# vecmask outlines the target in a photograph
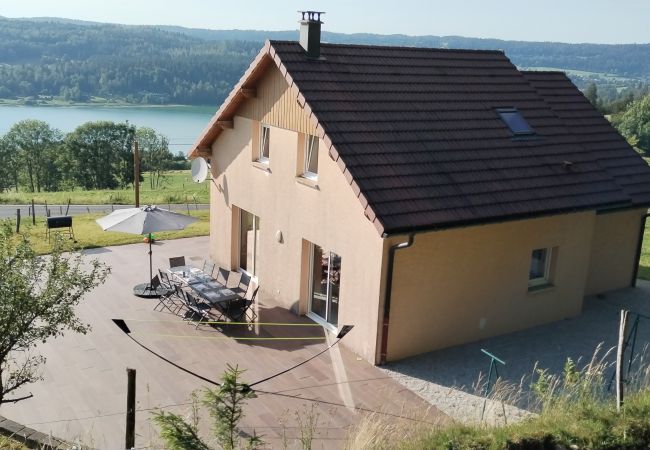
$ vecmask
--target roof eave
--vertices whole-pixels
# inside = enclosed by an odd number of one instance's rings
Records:
[[[249,89],[265,71],[271,62],[271,43],[267,40],[258,54],[249,67],[224,101],[219,109],[214,115],[199,137],[192,146],[188,154],[188,158],[193,159],[200,156],[210,156],[212,144],[221,132],[229,126],[225,124],[231,121],[233,115],[240,103],[250,96]]]
[[[557,215],[594,211],[596,213],[614,212],[633,209],[644,208],[642,207],[650,208],[650,202],[646,203],[638,203],[628,202],[622,203],[618,202],[596,206],[590,206],[582,208],[571,208],[557,209],[538,212],[489,217],[490,218],[461,220],[457,221],[426,225],[415,227],[386,229],[382,234],[383,238],[405,235],[409,234],[442,231],[457,228],[461,228],[473,226],[487,225],[522,220],[532,219]]]

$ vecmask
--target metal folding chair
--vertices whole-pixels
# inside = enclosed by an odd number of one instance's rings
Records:
[[[241,273],[241,275],[237,286],[230,288],[241,297],[246,297],[250,286],[251,280],[251,276],[245,273]]]
[[[219,267],[217,273],[216,282],[226,287],[231,273],[231,271],[227,269]]]
[[[211,306],[205,303],[199,301],[195,296],[188,292],[183,291],[185,295],[187,302],[188,309],[194,313],[194,314],[199,316],[199,320],[196,325],[196,329],[204,322],[209,322]]]
[[[242,322],[244,318],[248,321],[253,322],[258,318],[254,308],[259,286],[255,288],[250,299],[245,297],[241,297],[235,300],[231,301],[228,310],[228,316],[235,322]]]
[[[174,290],[168,288],[161,284],[159,277],[159,275],[155,275],[151,282],[151,288],[152,292],[158,292],[163,291],[159,298],[159,302],[154,306],[154,311],[161,307],[161,309],[166,308],[171,312],[171,308],[167,304],[170,296],[173,294]]]
[[[185,258],[184,256],[181,256],[177,257],[171,257],[169,258],[169,262],[170,268],[182,266],[186,265],[185,262]]]
[[[206,276],[212,277],[215,268],[215,264],[205,259],[202,269],[203,274],[208,275]]]
[[[162,287],[168,294],[161,298],[161,302],[153,309],[156,310],[161,304],[175,314],[185,305],[177,293],[176,286],[181,284],[175,282],[170,279],[167,273],[158,269],[159,274],[160,284]]]

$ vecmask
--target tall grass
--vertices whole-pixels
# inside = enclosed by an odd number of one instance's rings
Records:
[[[650,448],[650,368],[646,362],[645,351],[635,360],[633,372],[627,374],[626,395],[621,414],[617,413],[613,391],[608,390],[612,370],[611,351],[605,352],[598,348],[591,359],[582,365],[580,361],[567,360],[562,374],[552,374],[544,369],[535,367],[530,377],[517,383],[499,382],[491,393],[488,401],[498,404],[502,402],[526,407],[531,413],[530,417],[505,425],[491,425],[486,422],[475,424],[456,423],[426,428],[415,428],[411,425],[398,427],[378,417],[368,416],[350,433],[347,449],[529,449],[640,449]]]
[[[27,447],[18,441],[11,438],[0,435],[0,449],[7,450],[27,450]]]

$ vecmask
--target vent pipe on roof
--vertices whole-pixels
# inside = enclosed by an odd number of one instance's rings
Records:
[[[298,11],[302,14],[302,18],[300,21],[300,34],[299,41],[306,53],[307,58],[314,59],[318,59],[320,55],[321,24],[323,23],[320,19],[321,14],[325,14],[324,12],[316,11]]]

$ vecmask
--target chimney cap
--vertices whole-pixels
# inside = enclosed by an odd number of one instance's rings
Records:
[[[320,16],[326,12],[321,11],[317,11],[305,10],[303,11],[298,11],[302,16],[301,21],[307,21],[311,22],[316,21],[322,23],[324,23],[320,20]]]

